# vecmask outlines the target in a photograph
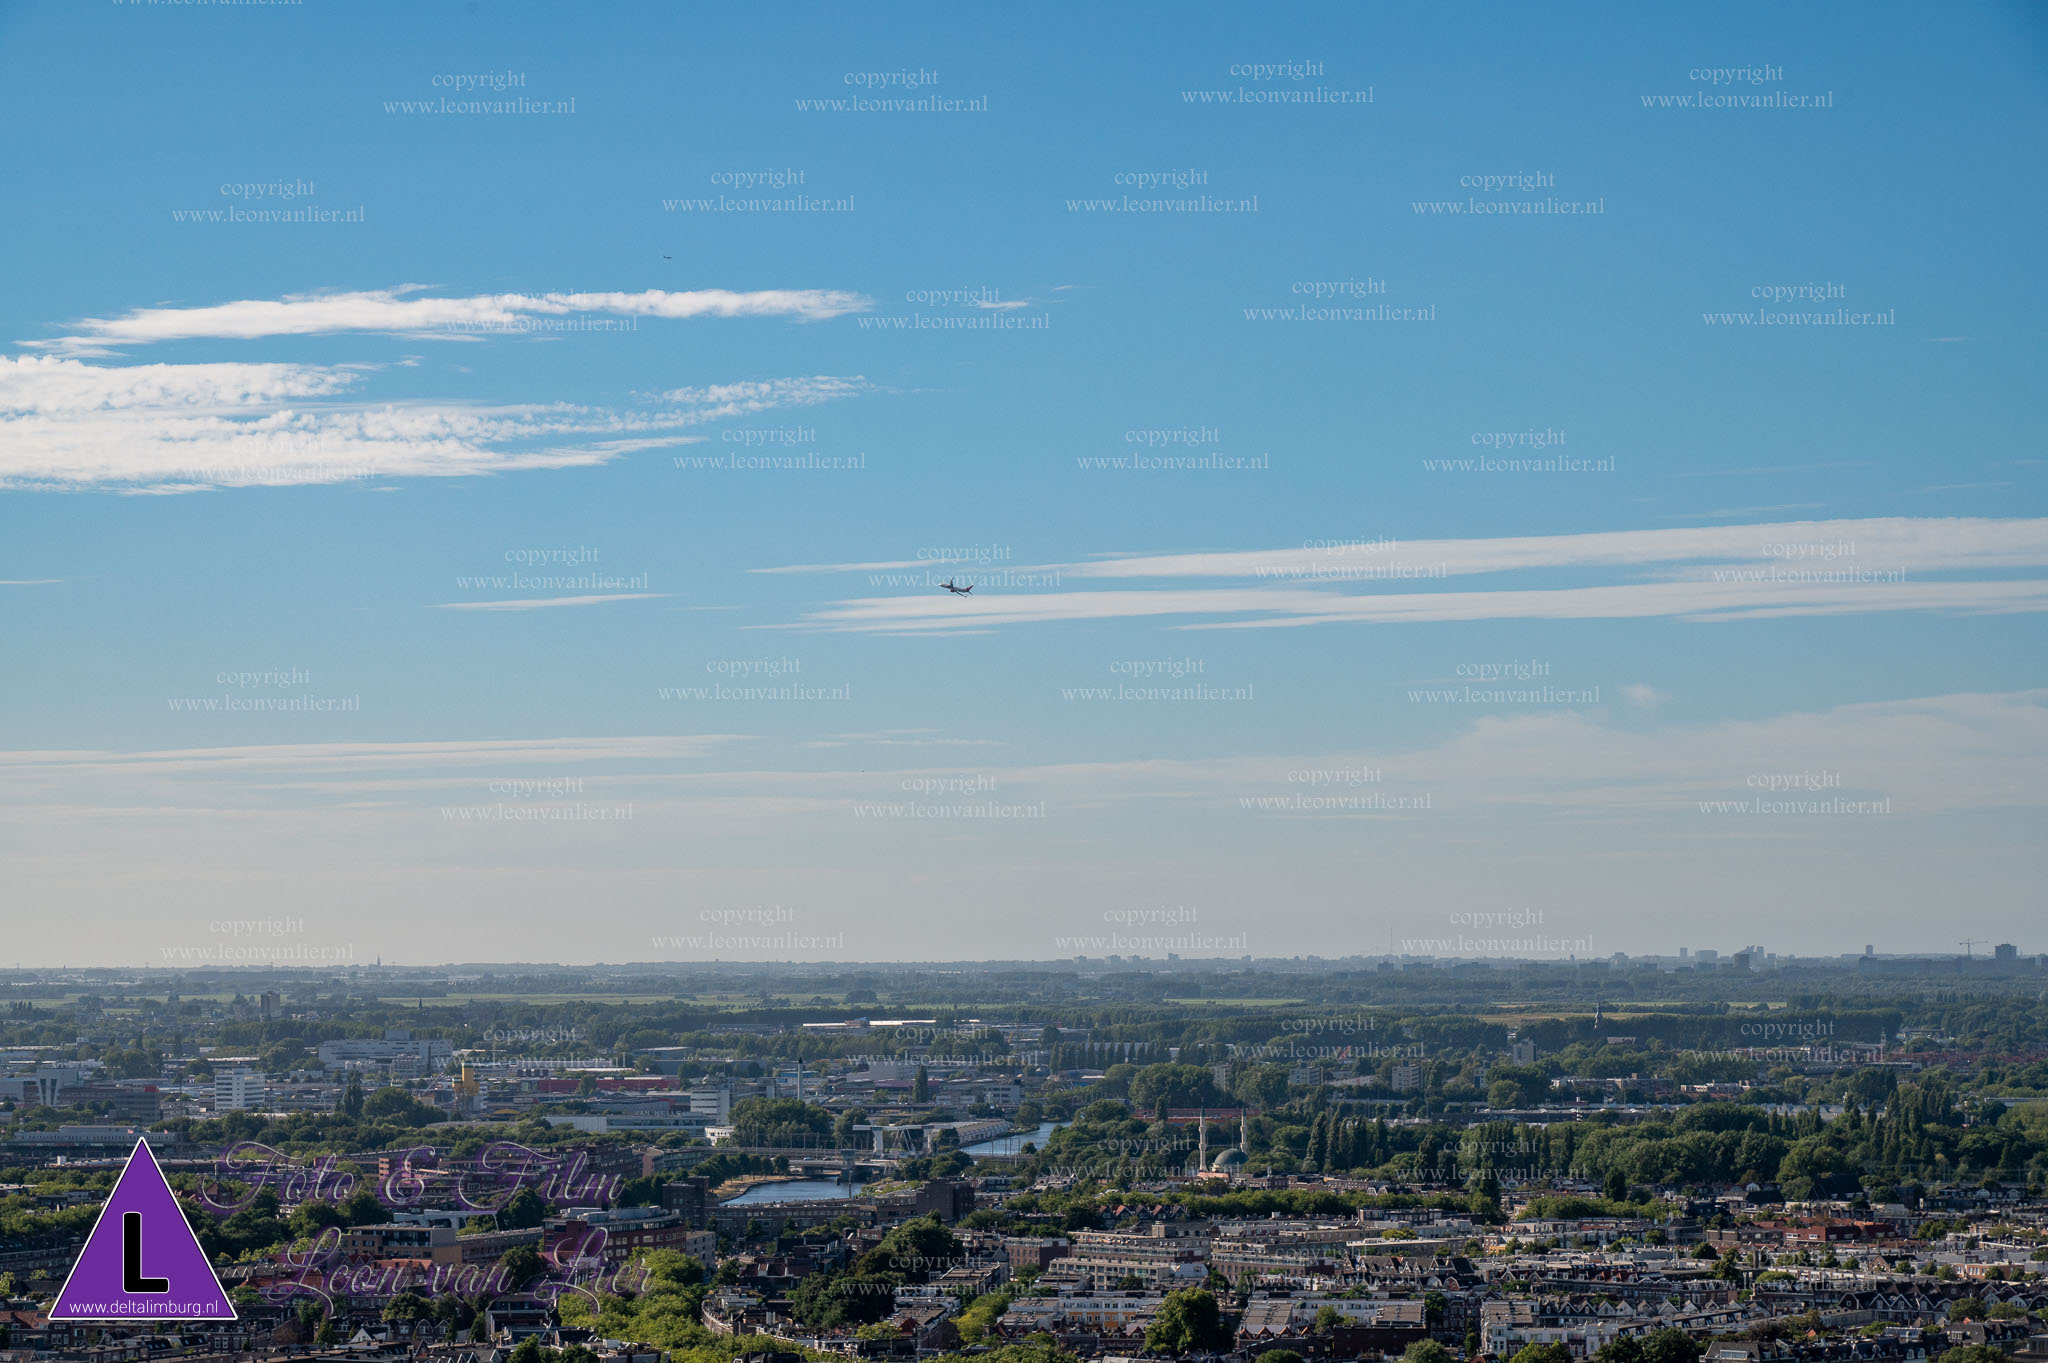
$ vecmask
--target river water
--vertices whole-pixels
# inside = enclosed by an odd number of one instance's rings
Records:
[[[850,1198],[858,1195],[865,1185],[860,1183],[849,1184],[829,1179],[806,1179],[759,1184],[722,1205],[737,1205]],[[1043,1122],[1033,1131],[1021,1132],[961,1147],[969,1156],[1018,1154],[1021,1145],[1027,1141],[1042,1149],[1047,1137],[1065,1123]]]

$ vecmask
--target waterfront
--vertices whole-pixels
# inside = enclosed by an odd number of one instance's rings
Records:
[[[728,1200],[720,1205],[736,1205],[856,1197],[866,1185],[858,1182],[851,1184],[831,1179],[801,1179],[756,1184],[738,1196]]]
[[[722,1205],[739,1205],[849,1198],[856,1196],[867,1186],[864,1182],[849,1184],[839,1180],[820,1178],[758,1183]],[[1029,1143],[1041,1150],[1047,1138],[1065,1122],[1042,1122],[1034,1130],[1022,1131],[961,1147],[962,1152],[972,1157],[1019,1154],[1022,1144]]]
[[[993,1155],[1015,1155],[1021,1153],[1021,1146],[1028,1141],[1037,1149],[1042,1149],[1051,1133],[1067,1123],[1061,1122],[1042,1122],[1032,1132],[1018,1132],[961,1147],[963,1153],[973,1157]]]

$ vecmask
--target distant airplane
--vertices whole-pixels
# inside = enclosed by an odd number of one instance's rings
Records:
[[[671,260],[672,256],[668,255],[664,255],[661,257],[665,260]]]
[[[956,587],[952,580],[948,580],[940,584],[944,589],[955,594],[964,595],[971,593],[973,589],[973,583],[963,587]]]

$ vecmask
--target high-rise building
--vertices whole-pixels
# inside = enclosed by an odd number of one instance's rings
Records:
[[[363,1039],[330,1040],[319,1044],[318,1053],[322,1067],[338,1068],[351,1063],[388,1064],[400,1059],[409,1059],[430,1067],[447,1062],[452,1057],[452,1045],[448,1041],[436,1039],[412,1041],[407,1033],[403,1038],[388,1037],[382,1041]]]
[[[2015,944],[2003,943],[1995,945],[1994,952],[1994,959],[2001,962],[2017,962],[2017,949]]]
[[[216,1072],[214,1076],[214,1110],[218,1112],[234,1110],[246,1110],[255,1106],[263,1096],[265,1088],[263,1075],[246,1068],[234,1068]]]

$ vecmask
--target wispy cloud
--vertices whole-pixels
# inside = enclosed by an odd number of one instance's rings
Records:
[[[2048,519],[1891,518],[1609,532],[1563,536],[1403,542],[1354,546],[1123,556],[1034,568],[1054,581],[1158,581],[1159,587],[996,593],[966,601],[924,593],[837,601],[807,617],[811,626],[850,631],[950,632],[1032,622],[1170,616],[1245,617],[1189,622],[1182,628],[1252,628],[1343,622],[1388,623],[1511,618],[1610,619],[1664,616],[1715,620],[1900,611],[2032,612],[2048,609],[2048,581],[2040,578],[1927,578],[1935,574],[2006,572],[2048,565]],[[1482,591],[1436,589],[1443,578],[1560,570],[1631,570],[1623,583],[1561,587],[1531,582]],[[796,565],[771,571],[866,572],[877,564]],[[1182,585],[1229,577],[1261,585]]]
[[[1619,689],[1624,699],[1631,705],[1641,709],[1654,709],[1669,700],[1669,696],[1646,684],[1625,684]]]
[[[872,387],[862,376],[819,376],[814,376],[674,389],[655,395],[660,402],[694,407],[702,420],[719,419],[783,407],[813,405],[870,391]]]
[[[1246,616],[1237,620],[1210,619],[1179,625],[1190,629],[1267,628],[1343,623],[1395,624],[1498,619],[1611,619],[1672,617],[1703,621],[1914,611],[2006,613],[2048,611],[2048,581],[1813,583],[1796,581],[1718,582],[1709,580],[1547,590],[1354,594],[1334,591],[1237,588],[1039,593],[980,597],[958,604],[921,595],[840,601],[807,617],[814,625],[842,631],[949,632],[1011,624],[1174,616]]]
[[[688,429],[735,415],[824,402],[866,390],[859,377],[814,376],[672,391],[646,406],[622,409],[563,403],[501,406],[425,401],[373,405],[359,395],[375,371],[353,366],[264,363],[101,365],[55,356],[0,356],[0,489],[97,489],[157,494],[235,487],[299,485],[408,477],[476,476],[518,470],[599,465],[640,451],[698,440]]]
[[[70,334],[51,339],[22,341],[23,346],[66,354],[108,354],[121,347],[202,339],[249,339],[361,332],[414,335],[546,334],[564,319],[599,316],[672,319],[774,317],[816,322],[867,309],[872,304],[864,296],[843,290],[781,289],[740,292],[725,290],[520,294],[432,297],[415,296],[426,286],[407,285],[385,290],[299,295],[196,306],[140,308],[118,317],[81,319]]]
[[[1574,809],[1629,821],[1663,814],[1697,820],[1696,799],[1754,793],[1753,773],[1807,769],[1840,773],[1829,793],[1896,795],[1901,815],[2048,805],[2037,771],[2048,756],[2048,690],[1910,698],[1690,726],[1619,727],[1594,710],[1488,717],[1427,748],[1331,748],[1187,759],[1137,758],[1077,763],[973,764],[1005,798],[1051,798],[1070,811],[1145,807],[1163,801],[1240,820],[1251,817],[1239,797],[1290,791],[1289,773],[1305,767],[1384,768],[1374,784],[1434,791],[1437,811],[1528,808]],[[907,776],[960,774],[961,769],[910,756],[900,764],[867,760],[822,770],[803,757],[773,768],[722,756],[749,739],[725,734],[395,743],[351,742],[129,752],[97,751],[0,752],[0,806],[27,810],[61,787],[73,809],[126,800],[137,787],[203,815],[220,806],[214,783],[253,803],[271,792],[320,788],[343,798],[475,779],[471,774],[570,768],[601,775],[606,789],[639,788],[640,798],[686,800],[748,812],[742,800],[802,800],[806,810],[846,821],[849,799],[901,799]],[[949,739],[924,729],[845,734],[799,746],[986,746],[986,741]]]
[[[551,961],[618,959],[619,946],[675,920],[678,867],[687,872],[695,903],[797,903],[805,931],[843,932],[859,959],[1045,958],[1052,915],[1100,929],[1103,909],[1135,903],[1199,903],[1204,931],[1253,931],[1260,955],[1392,949],[1370,929],[1332,935],[1329,904],[1354,902],[1365,873],[1395,907],[1374,920],[1421,925],[1485,904],[1533,905],[1549,913],[1547,932],[1600,938],[1599,951],[1669,949],[1668,921],[1716,921],[1725,941],[1771,939],[1779,949],[1837,950],[1811,905],[1853,898],[1860,922],[1907,932],[1955,881],[1958,859],[1991,817],[2022,827],[2048,800],[2039,773],[2048,756],[2048,693],[1932,696],[1689,726],[1649,725],[1599,709],[1489,716],[1430,746],[1349,743],[1218,756],[1030,764],[971,749],[786,750],[729,735],[259,746],[175,751],[0,753],[0,810],[29,835],[8,868],[29,897],[62,895],[76,939],[108,946],[200,939],[225,906],[263,904],[310,863],[309,902],[367,942],[403,940],[411,960],[475,960],[475,918],[448,908],[486,899],[499,937],[546,942]],[[854,804],[910,802],[936,778],[974,777],[984,800],[1044,807],[1047,822],[936,827],[927,819],[856,817]],[[632,818],[602,824],[455,821],[448,805],[519,801],[505,779],[574,779],[560,800],[631,806]],[[1706,815],[1698,802],[1754,799],[1770,774],[1821,778],[1792,799],[1889,802],[1870,817]],[[2019,931],[2037,897],[2043,858],[2023,839],[2008,856],[1985,857],[1981,911]],[[1430,796],[1424,812],[1300,803],[1302,770],[1373,774],[1333,793]],[[1644,925],[1644,878],[1656,879],[1670,914]],[[163,886],[145,925],[131,915],[136,883]]]

